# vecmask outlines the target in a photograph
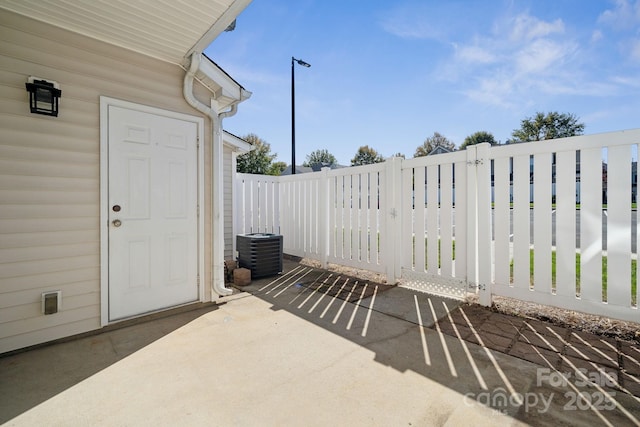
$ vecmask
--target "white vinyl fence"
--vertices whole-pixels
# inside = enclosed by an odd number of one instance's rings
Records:
[[[602,134],[492,147],[483,143],[457,152],[411,159],[393,158],[379,164],[279,177],[238,174],[236,181],[235,234],[263,232],[283,234],[285,253],[387,274],[389,282],[454,297],[463,297],[469,292],[478,293],[481,303],[489,305],[493,294],[631,321],[639,321],[635,249],[640,242],[636,220],[635,198],[637,185],[637,158],[640,130]]]
[[[237,174],[236,185],[236,234],[253,233],[274,233],[283,235],[284,251],[288,254],[315,259],[325,263],[330,262],[385,273],[385,265],[382,261],[382,228],[381,205],[385,203],[383,192],[385,164],[367,166],[277,177],[246,174]]]

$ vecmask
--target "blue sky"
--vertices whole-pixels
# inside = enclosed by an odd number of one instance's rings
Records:
[[[490,132],[503,143],[525,118],[539,112],[557,111],[577,115],[586,126],[585,134],[640,128],[640,0],[429,1],[425,0],[254,0],[238,18],[235,31],[224,33],[204,52],[254,95],[240,105],[237,115],[224,121],[224,128],[240,137],[252,132],[268,142],[280,161],[291,162],[291,56],[310,62],[311,68],[295,67],[296,117],[296,160],[300,165],[313,150],[326,149],[347,166],[361,145],[368,145],[387,157],[399,152],[410,158],[425,138],[439,132],[460,146],[466,136],[481,130]]]

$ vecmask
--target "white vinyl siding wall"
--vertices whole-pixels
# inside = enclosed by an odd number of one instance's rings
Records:
[[[178,67],[0,10],[0,220],[0,353],[99,328],[100,324],[100,164],[99,99],[102,95],[174,111],[198,115],[182,98],[183,71]],[[25,83],[30,75],[59,82],[62,93],[59,118],[30,114]],[[54,290],[62,290],[62,310],[57,314],[45,316],[41,313],[41,293]],[[210,221],[205,219],[205,259],[210,260]],[[209,159],[209,121],[206,120],[204,158]],[[210,216],[210,190],[206,187],[205,218]],[[205,183],[211,182],[210,162],[205,162]],[[205,101],[210,95],[200,86],[197,96]],[[210,283],[210,269],[207,265],[204,283]]]

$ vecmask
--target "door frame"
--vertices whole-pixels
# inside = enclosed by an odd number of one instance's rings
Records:
[[[204,272],[204,246],[205,242],[204,223],[204,157],[203,152],[204,148],[204,119],[200,117],[108,97],[100,95],[100,323],[101,327],[113,323],[117,323],[125,319],[109,321],[109,226],[109,211],[108,187],[109,179],[109,142],[108,138],[109,118],[108,110],[110,106],[118,107],[169,118],[195,123],[197,127],[197,214],[198,218],[197,222],[198,284],[198,294],[200,302],[204,302],[205,295],[204,288],[205,279]]]

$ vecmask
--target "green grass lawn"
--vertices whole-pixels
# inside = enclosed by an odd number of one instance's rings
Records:
[[[632,305],[637,305],[637,260],[630,260],[631,264],[631,293]],[[602,256],[602,293],[603,301],[607,301],[607,256]],[[581,261],[580,254],[576,253],[575,261],[576,275],[576,294],[579,295],[580,291],[581,267]],[[552,290],[556,288],[556,252],[552,251],[551,257],[552,283]],[[530,249],[530,285],[534,284],[534,250]],[[441,239],[438,239],[438,268],[441,268],[441,256],[442,252],[441,243]],[[427,240],[425,237],[425,269],[428,269],[427,260],[428,249]],[[455,259],[455,249],[456,251],[455,239],[452,242],[452,259]],[[412,260],[415,266],[415,235],[412,242],[413,248],[413,258]],[[513,282],[513,259],[510,264],[510,272],[511,282]]]
[[[637,305],[637,260],[631,259],[631,291],[632,305]],[[602,256],[602,295],[603,301],[607,301],[607,256]],[[580,294],[581,262],[580,254],[576,252],[576,260],[575,264],[576,272],[576,294]],[[552,287],[555,291],[556,279],[556,252],[552,251],[551,257],[552,265]],[[530,249],[530,284],[533,285],[534,281],[534,250]],[[513,259],[510,264],[510,272],[511,282],[513,282]]]

